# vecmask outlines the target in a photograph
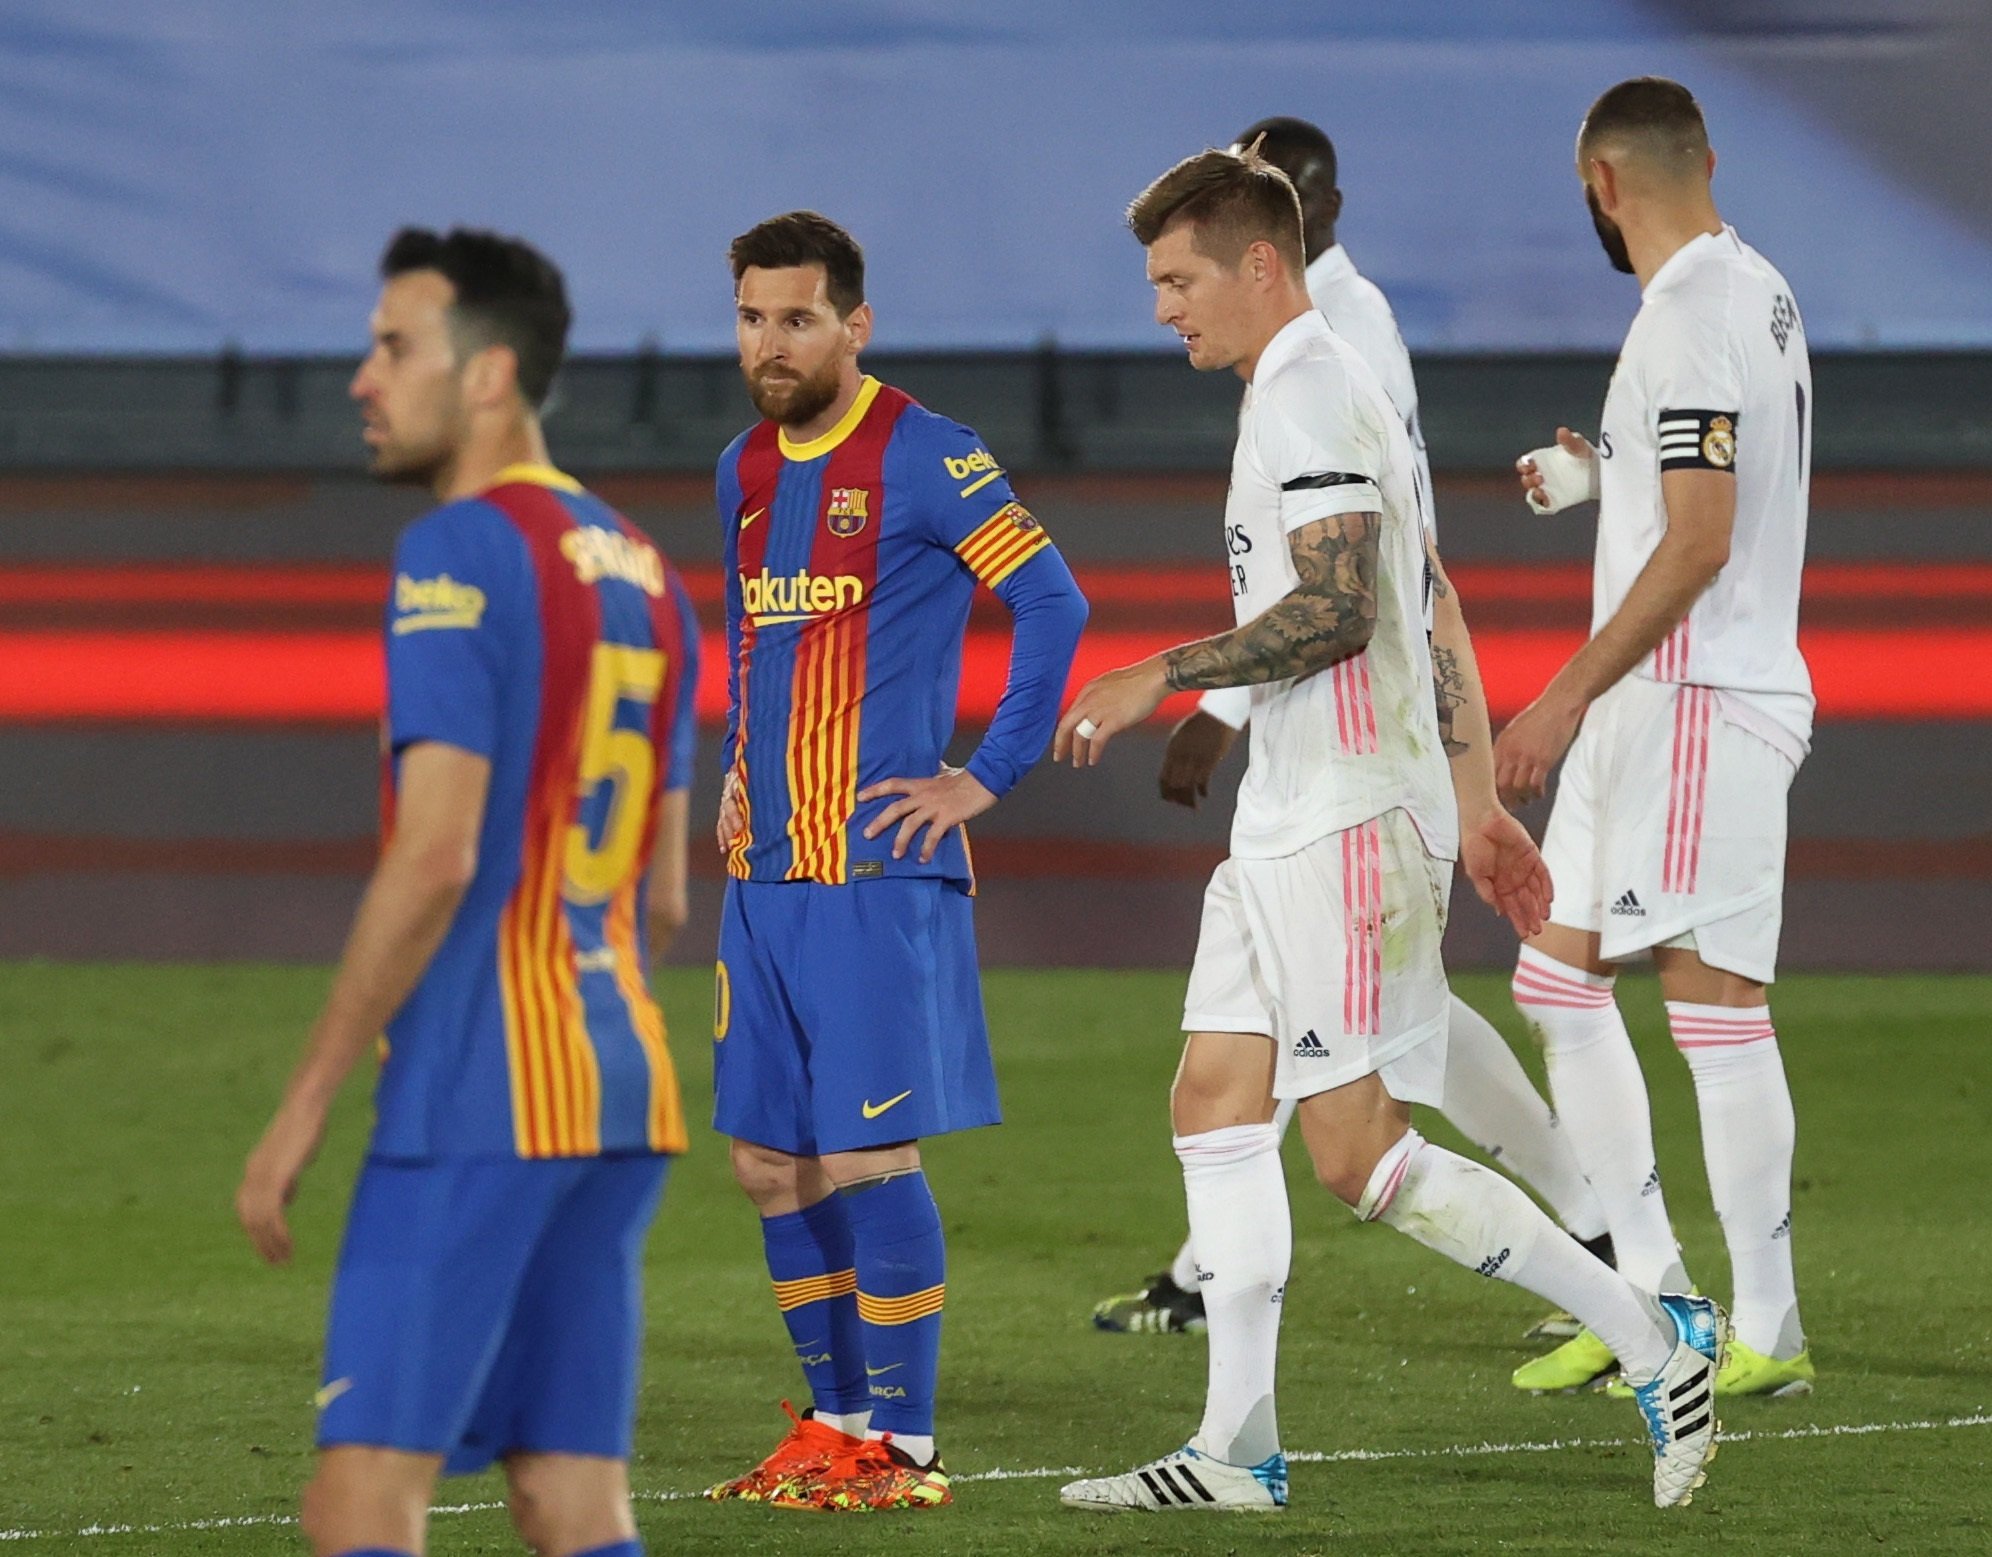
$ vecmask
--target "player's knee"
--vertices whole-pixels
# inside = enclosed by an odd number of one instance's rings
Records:
[[[736,1182],[758,1208],[765,1209],[774,1204],[794,1197],[797,1189],[797,1162],[792,1155],[737,1139],[731,1143],[730,1160]]]
[[[321,1475],[316,1475],[303,1487],[299,1504],[299,1521],[301,1530],[314,1553],[324,1553],[332,1534],[330,1496]]]
[[[1260,1123],[1270,1118],[1273,1107],[1262,1077],[1250,1074],[1242,1075],[1221,1065],[1201,1064],[1187,1059],[1175,1078],[1171,1093],[1172,1124],[1178,1135],[1196,1134],[1241,1124]]]
[[[1318,1183],[1353,1210],[1360,1206],[1381,1154],[1365,1137],[1325,1143],[1310,1143],[1310,1155]]]
[[[611,1467],[521,1455],[507,1462],[508,1510],[518,1536],[538,1557],[557,1557],[576,1550],[588,1550],[627,1537],[635,1530],[629,1514],[627,1484]]]

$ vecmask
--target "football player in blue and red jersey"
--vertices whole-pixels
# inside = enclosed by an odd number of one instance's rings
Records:
[[[734,441],[719,461],[716,502],[725,534],[730,707],[719,840],[730,876],[721,925],[715,1056],[717,1129],[731,1137],[734,1174],[760,1212],[773,1290],[810,1386],[813,1407],[760,1466],[708,1494],[830,1510],[923,1508],[949,1502],[948,1479],[934,1444],[934,1405],[946,1274],[941,1222],[921,1167],[920,1139],[997,1122],[999,1113],[976,965],[966,822],[993,806],[1045,751],[1087,609],[1066,565],[975,434],[860,371],[871,329],[861,249],[840,226],[810,211],[771,218],[734,241],[731,252],[741,364],[761,422]],[[945,767],[971,601],[979,584],[993,590],[1014,618],[1009,680],[990,728],[961,769]]]
[[[684,919],[686,795],[691,773],[697,629],[686,593],[660,552],[629,523],[550,464],[537,415],[563,352],[569,314],[560,272],[525,244],[483,233],[406,230],[387,248],[371,349],[353,383],[378,477],[429,487],[440,504],[401,534],[387,619],[386,840],[325,1007],[273,1121],[248,1160],[236,1210],[259,1253],[278,1264],[291,1254],[283,1210],[321,1139],[329,1106],[352,1067],[385,1030],[374,1127],[334,1280],[320,1402],[317,1471],[303,1498],[303,1527],[318,1557],[409,1557],[421,1551],[435,1478],[504,1462],[520,1534],[537,1553],[638,1557],[626,1475],[637,1388],[642,1250],[671,1154],[684,1150],[685,1129],[662,1017],[646,986],[647,959]]]

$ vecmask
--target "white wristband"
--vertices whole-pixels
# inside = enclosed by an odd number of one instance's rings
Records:
[[[1532,451],[1523,458],[1532,462],[1543,479],[1543,486],[1525,498],[1531,509],[1540,514],[1553,514],[1577,503],[1598,499],[1600,489],[1599,459],[1594,448],[1588,457],[1571,454],[1558,444]]]

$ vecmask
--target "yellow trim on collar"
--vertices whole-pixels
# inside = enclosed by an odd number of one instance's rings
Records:
[[[552,466],[533,462],[521,462],[504,467],[493,477],[489,485],[494,487],[512,483],[522,483],[548,487],[577,495],[585,490],[578,480]]]
[[[791,441],[785,429],[779,431],[779,448],[784,457],[792,461],[807,462],[827,454],[836,448],[853,433],[871,407],[881,387],[877,378],[865,375],[853,405],[829,431],[814,439],[800,443]]]

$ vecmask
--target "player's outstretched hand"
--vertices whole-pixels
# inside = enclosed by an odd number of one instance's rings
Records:
[[[1552,894],[1551,876],[1532,837],[1518,820],[1497,806],[1480,822],[1462,831],[1460,864],[1480,899],[1507,919],[1519,937],[1526,939],[1540,932],[1547,920]]]
[[[1143,723],[1162,703],[1170,691],[1160,656],[1102,674],[1083,687],[1058,724],[1053,745],[1053,761],[1063,763],[1069,757],[1074,767],[1096,765],[1112,736]]]
[[[1162,799],[1194,810],[1208,794],[1211,778],[1237,738],[1238,732],[1224,721],[1198,709],[1176,724],[1169,737],[1159,776],[1159,788]]]
[[[1550,515],[1577,503],[1597,499],[1600,475],[1595,450],[1588,441],[1568,427],[1558,427],[1556,445],[1533,451],[1515,462],[1524,498],[1533,512]]]
[[[724,855],[729,852],[746,826],[746,816],[737,769],[731,769],[725,775],[716,827],[716,839],[720,853]]]
[[[1553,685],[1519,714],[1502,730],[1494,745],[1496,791],[1504,806],[1530,802],[1544,794],[1549,776],[1568,751],[1584,715],[1584,707],[1558,694]]]
[[[902,859],[923,827],[927,833],[919,856],[920,864],[930,863],[940,843],[951,829],[991,809],[997,798],[967,770],[944,767],[939,776],[922,779],[895,778],[878,782],[859,792],[857,799],[861,804],[886,796],[901,796],[871,821],[863,835],[871,840],[897,825],[892,857]]]
[[[287,1264],[292,1254],[292,1243],[284,1212],[295,1195],[302,1173],[315,1155],[324,1134],[325,1114],[287,1102],[278,1112],[248,1158],[235,1200],[236,1213],[258,1254],[271,1265]]]

